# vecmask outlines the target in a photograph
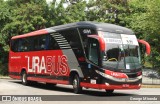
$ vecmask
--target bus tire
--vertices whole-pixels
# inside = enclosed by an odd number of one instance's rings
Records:
[[[82,87],[80,85],[80,79],[78,75],[76,74],[73,79],[73,82],[72,82],[74,93],[79,94],[77,93],[81,93],[82,89]]]
[[[28,85],[27,76],[27,75],[26,71],[23,71],[21,75],[21,80],[23,85]]]
[[[112,94],[114,91],[114,89],[108,90],[106,88],[105,92],[106,90],[106,94]]]

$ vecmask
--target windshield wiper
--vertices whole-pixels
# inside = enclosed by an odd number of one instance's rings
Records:
[[[121,56],[122,52],[121,54],[121,48],[120,50],[119,45],[117,45],[118,51],[119,49],[118,54],[118,58],[116,68],[117,72],[118,71],[119,63]]]

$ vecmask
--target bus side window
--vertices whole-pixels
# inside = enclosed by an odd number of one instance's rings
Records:
[[[30,51],[30,43],[28,39],[29,38],[23,38],[19,39],[16,39],[11,41],[11,50],[14,52],[23,52]]]
[[[29,48],[29,46],[30,44],[28,40],[26,39],[28,38],[21,38],[23,39],[19,39],[18,50],[16,51],[20,52],[24,52],[29,51],[30,46]]]
[[[40,37],[39,44],[40,50],[45,50],[46,46],[45,47],[46,43],[45,45],[46,39],[45,35],[43,35]]]
[[[87,39],[88,35],[93,35],[98,34],[96,30],[96,29],[88,27],[81,27],[79,28],[78,28],[80,33],[83,44],[85,51],[87,57],[88,55],[88,46],[87,48],[88,44],[87,46],[88,41],[88,37]]]
[[[51,34],[50,33],[47,37],[47,50],[55,50],[60,49],[60,48],[58,44],[54,38],[53,38]]]
[[[83,43],[84,41],[84,45],[87,43],[85,42],[87,38],[88,35],[93,35],[97,34],[97,33],[96,29],[85,27],[87,28],[79,28],[79,31],[81,35],[82,39]]]
[[[97,65],[98,65],[98,57],[99,55],[98,56],[99,50],[98,52],[99,46],[97,45],[99,45],[97,40],[95,39],[89,39],[88,50],[88,59]]]
[[[40,36],[36,36],[32,38],[33,44],[33,51],[38,51],[47,49],[46,48],[46,35],[38,35]]]
[[[77,58],[82,57],[84,57],[84,53],[82,48],[82,44],[81,43],[79,34],[76,28],[72,29],[70,29],[61,31],[59,32],[67,41],[70,45],[76,55]]]
[[[67,41],[70,45],[72,49],[74,49],[81,48],[81,44],[79,35],[77,30],[75,29],[68,29],[70,30],[65,30],[60,32],[60,33]]]
[[[14,52],[18,52],[18,49],[19,39],[13,39],[15,40],[11,40],[11,50]]]

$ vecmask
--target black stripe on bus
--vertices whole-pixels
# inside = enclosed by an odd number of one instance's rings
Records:
[[[57,76],[51,75],[37,74],[27,74],[28,77],[33,77],[40,78],[51,79],[64,80],[68,80],[70,78],[67,76]]]
[[[31,77],[40,78],[50,79],[63,80],[69,80],[69,77],[67,76],[55,76],[51,75],[37,74],[27,74],[27,77]],[[10,72],[9,75],[20,76],[22,75],[18,72]]]

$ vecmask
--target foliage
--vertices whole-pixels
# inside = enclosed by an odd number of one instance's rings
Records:
[[[144,22],[146,21],[143,22],[146,23],[147,27],[147,28],[149,35],[146,36],[150,42],[150,43],[153,47],[152,48],[152,59],[151,59],[154,65],[154,67],[160,69],[160,49],[159,51],[160,43],[160,20],[159,15],[160,17],[160,11],[159,13],[160,9],[160,0],[152,0],[151,2],[150,0],[150,5],[148,5],[148,11],[147,9],[146,20],[148,21]],[[151,34],[153,35],[150,35]]]
[[[60,0],[62,1],[58,3],[58,2],[55,1],[57,0],[53,0],[53,1],[50,6],[48,13],[48,26],[52,26],[64,24],[69,23],[80,21],[86,20],[85,19],[85,12],[86,2],[82,0],[77,0],[79,1],[75,3],[74,1],[74,4],[72,0],[66,2],[65,0]],[[66,6],[66,7],[64,6],[65,4]]]
[[[0,33],[0,74],[7,75],[8,71],[7,73],[8,67],[7,68],[8,64],[7,66],[8,60],[8,53],[6,50],[5,52],[6,46],[4,43],[6,42],[3,41],[3,37],[1,31]],[[0,26],[0,30],[4,29],[3,28],[7,23],[8,22],[10,21],[10,10],[8,8],[7,4],[2,0],[0,0],[0,5],[1,3],[0,8],[0,21],[1,25]]]
[[[155,68],[159,68],[160,66],[160,49],[159,51],[160,44],[160,40],[159,42],[160,37],[159,33],[160,27],[159,28],[160,22],[160,17],[159,19],[160,13],[159,14],[160,8],[160,0],[141,0],[143,1],[137,0],[132,0],[134,1],[130,2],[130,6],[132,11],[132,14],[130,16],[130,20],[129,27],[130,27],[135,31],[139,38],[143,39],[149,42],[152,48],[152,56],[147,58],[145,56],[144,59],[149,61],[153,66]]]
[[[10,9],[11,16],[10,18],[10,22],[7,23],[2,30],[2,35],[5,35],[4,38],[6,45],[9,44],[9,40],[12,36],[21,34],[36,30],[41,29],[45,27],[46,20],[43,17],[43,16],[45,12],[43,8],[45,8],[45,6],[41,4],[44,0],[27,0],[29,1],[23,0],[24,1],[18,0],[19,2],[11,0],[7,2]],[[11,6],[14,5],[16,6]],[[41,3],[39,3],[40,1]]]

